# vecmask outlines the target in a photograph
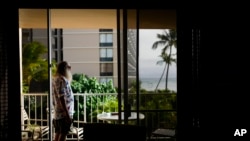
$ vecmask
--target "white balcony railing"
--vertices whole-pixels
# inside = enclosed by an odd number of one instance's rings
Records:
[[[97,114],[104,112],[117,112],[118,110],[118,104],[111,104],[116,103],[116,99],[117,93],[100,93],[96,94],[82,93],[75,93],[74,95],[75,103],[74,124],[74,126],[80,128],[82,123],[86,123],[99,122],[96,117],[97,117]],[[46,93],[25,93],[21,95],[21,108],[25,109],[29,117],[30,124],[37,125],[45,126],[49,126],[49,106],[48,94]],[[21,120],[22,125],[26,123],[25,122],[23,118]],[[112,103],[110,104],[110,105],[107,103]]]
[[[90,93],[92,94],[86,93],[76,93],[74,94],[75,104],[75,111],[76,113],[74,115],[75,121],[84,122],[92,122],[97,119],[96,118],[96,114],[104,112],[117,112],[118,110],[118,105],[113,105],[116,101],[116,99],[117,93],[100,93],[96,94]],[[23,93],[21,99],[22,108],[24,108],[30,117],[30,119],[34,121],[34,124],[37,124],[39,120],[40,121],[47,121],[49,115],[48,114],[48,102],[49,102],[47,93]]]
[[[75,93],[74,96],[75,101],[74,126],[80,128],[82,127],[82,123],[86,123],[101,122],[97,120],[97,114],[104,112],[118,112],[118,108],[117,93],[96,93],[98,94],[90,93]],[[140,108],[140,112],[145,115],[145,119],[142,120],[140,124],[150,128],[148,132],[150,133],[152,131],[156,128],[163,126],[161,125],[166,125],[165,122],[173,122],[175,125],[176,119],[176,110],[173,110],[173,108],[167,108],[170,103],[163,100],[166,99],[172,99],[168,97],[177,96],[175,95],[157,94],[141,94],[142,98]],[[49,106],[48,93],[23,93],[21,96],[21,108],[25,109],[30,119],[31,124],[39,125],[44,126],[49,126],[49,114],[48,110]],[[152,97],[155,97],[156,99],[154,101],[157,106],[152,106]],[[136,103],[133,103],[134,99],[132,97],[132,101],[129,101],[133,104],[132,106],[136,107]],[[21,119],[22,124],[25,122]],[[159,96],[157,99],[157,95]]]

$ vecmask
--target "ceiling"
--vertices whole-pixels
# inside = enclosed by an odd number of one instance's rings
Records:
[[[116,15],[117,12],[116,9],[52,9],[48,10],[51,14],[47,14],[47,9],[19,9],[19,28],[47,28],[47,15],[49,15],[51,20],[50,24],[52,28],[88,28],[92,29],[101,28],[117,28]],[[150,10],[139,10],[139,28],[144,29],[176,29],[176,10],[160,10],[158,9],[154,10]],[[130,9],[127,16],[128,18],[128,28],[136,28],[136,10]],[[120,14],[122,18],[122,11],[121,10]]]

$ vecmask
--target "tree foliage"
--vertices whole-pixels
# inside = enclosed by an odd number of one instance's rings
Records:
[[[49,79],[48,72],[49,71],[48,60],[46,57],[48,51],[46,46],[41,43],[37,41],[34,41],[23,45],[22,50],[22,70],[23,76],[22,74],[23,80],[24,92],[28,92],[31,80],[37,81],[41,82]],[[52,62],[52,73],[55,73],[56,67],[56,62],[54,59]]]
[[[114,86],[112,81],[110,81],[106,83],[99,83],[97,79],[94,77],[90,77],[84,74],[78,74],[73,74],[73,79],[71,85],[71,86],[73,93],[93,93],[93,96],[87,96],[86,98],[86,102],[85,104],[84,101],[84,97],[85,96],[81,95],[76,99],[75,103],[77,108],[78,106],[80,110],[75,112],[74,116],[78,116],[79,114],[83,119],[84,113],[81,111],[84,111],[84,105],[86,104],[86,110],[87,118],[96,117],[97,114],[103,112],[103,111],[108,112],[115,111],[113,110],[118,109],[118,101],[116,95],[110,95],[110,93],[116,93],[116,90]]]
[[[46,60],[43,56],[44,56],[47,51],[47,48],[42,44],[39,42],[35,41],[23,45],[22,50],[22,65],[23,77],[23,81],[24,85],[29,86],[32,79],[36,80],[36,81],[48,79],[48,74],[47,72],[48,64]]]
[[[92,93],[116,93],[116,90],[114,86],[113,87],[113,83],[110,79],[110,81],[106,83],[99,83],[96,77],[90,77],[84,74],[73,74],[73,79],[71,85],[73,93],[85,93],[83,92]]]

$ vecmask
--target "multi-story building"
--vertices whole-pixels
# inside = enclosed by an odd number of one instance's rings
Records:
[[[85,74],[91,77],[95,77],[101,82],[107,82],[112,79],[114,86],[118,86],[117,78],[118,74],[117,57],[117,35],[115,29],[52,29],[52,37],[51,41],[52,45],[51,56],[57,62],[64,60],[68,61],[72,67],[72,73]],[[135,41],[136,34],[135,30],[128,30],[128,41],[127,45],[128,49],[128,76],[129,82],[135,79],[136,73],[136,45]],[[47,29],[22,29],[22,43],[24,44],[33,41],[38,41],[42,43],[47,47]]]

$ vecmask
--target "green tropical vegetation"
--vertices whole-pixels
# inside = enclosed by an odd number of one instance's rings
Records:
[[[156,112],[150,112],[148,113],[146,112],[146,120],[141,121],[143,125],[150,125],[154,124],[154,128],[160,127],[165,128],[163,127],[170,128],[175,128],[177,123],[177,115],[176,111],[177,107],[177,96],[175,91],[165,90],[158,90],[157,92],[151,91],[147,91],[143,89],[140,89],[139,100],[140,98],[140,108],[138,108],[142,111],[154,111]],[[130,93],[128,99],[128,103],[132,104],[131,105],[131,110],[136,110],[136,103],[133,101],[137,99],[135,93]]]
[[[48,51],[46,46],[45,46],[41,43],[37,41],[34,41],[23,45],[22,48],[22,68],[23,76],[22,74],[23,80],[23,92],[29,92],[30,84],[32,80],[35,81],[40,82],[48,80],[48,73],[49,69],[48,64],[48,60],[44,57],[46,56]],[[55,73],[56,67],[56,63],[53,59],[52,64],[52,73]]]
[[[106,83],[99,83],[95,77],[90,77],[84,74],[73,74],[73,79],[71,85],[72,89],[74,93],[85,93],[90,94],[92,93],[96,95],[90,96],[90,95],[85,97],[82,95],[75,99],[75,106],[80,108],[74,112],[74,118],[78,117],[83,120],[84,115],[83,110],[84,112],[84,98],[86,98],[86,112],[88,121],[96,121],[96,117],[98,113],[107,112],[111,112],[118,111],[118,100],[116,95],[108,95],[111,93],[117,94],[117,91],[113,84],[112,80]],[[153,122],[157,125],[160,124],[164,124],[166,121],[168,127],[175,127],[177,122],[176,107],[176,92],[167,90],[159,90],[157,93],[144,90],[145,89],[140,89],[140,110],[164,110],[158,113],[153,113],[147,114],[147,120],[144,120],[144,122]],[[136,93],[136,82],[132,82],[130,86],[130,90],[128,98],[128,102],[132,105],[131,109],[134,110],[136,109],[136,104],[133,102],[136,98],[135,91]],[[145,125],[150,125],[150,123],[145,123]],[[100,96],[97,94],[102,94]],[[140,82],[139,86],[140,88]]]
[[[116,90],[114,86],[112,81],[110,81],[106,83],[99,83],[96,77],[90,77],[84,74],[75,73],[77,74],[73,74],[73,79],[71,85],[73,93],[86,93],[84,92],[91,93],[116,93]]]
[[[80,118],[83,118],[84,114],[83,112],[85,107],[88,120],[92,117],[96,117],[98,113],[116,111],[118,110],[118,105],[117,96],[115,95],[108,95],[113,93],[117,93],[117,91],[115,87],[114,88],[113,83],[114,82],[110,81],[106,83],[99,83],[97,79],[94,77],[90,77],[84,74],[80,74],[76,73],[78,74],[73,74],[73,79],[71,85],[73,93],[89,93],[98,94],[96,95],[84,97],[83,95],[78,96],[75,100],[75,106],[80,108],[76,110],[75,111],[74,115],[75,117],[80,116]],[[84,103],[84,98],[86,98],[86,103]],[[97,95],[100,94],[104,94],[102,93],[107,93],[104,95]],[[86,107],[83,106],[86,105]]]

